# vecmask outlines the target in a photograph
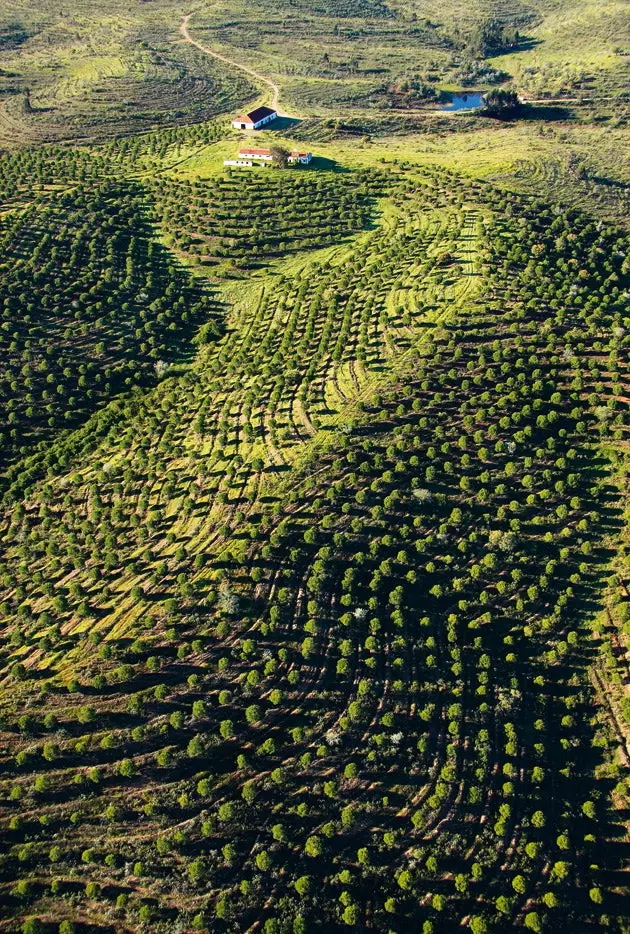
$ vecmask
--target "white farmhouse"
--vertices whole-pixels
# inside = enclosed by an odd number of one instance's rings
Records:
[[[267,166],[273,164],[273,155],[271,150],[267,149],[247,147],[241,147],[239,151],[236,159],[228,159],[224,160],[224,165],[239,167]],[[312,160],[312,153],[294,150],[288,154],[288,163],[306,165],[310,164]]]
[[[246,114],[239,117],[232,121],[232,127],[238,129],[257,130],[277,118],[277,111],[265,106],[261,106]]]
[[[308,152],[304,152],[293,150],[289,155],[288,162],[292,164],[302,164],[307,165],[311,163],[312,159],[312,153]]]
[[[238,152],[236,159],[223,159],[223,165],[227,165],[236,166],[242,168],[251,168],[256,165],[258,166],[273,165],[273,154],[270,149],[255,149],[249,146],[241,146]],[[313,154],[309,152],[304,152],[294,149],[289,154],[287,161],[292,165],[310,165],[313,158]]]
[[[238,151],[238,160],[251,160],[260,163],[272,163],[273,157],[270,149],[253,148],[243,147]]]

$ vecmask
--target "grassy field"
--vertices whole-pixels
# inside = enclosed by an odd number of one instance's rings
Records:
[[[624,80],[629,48],[627,2],[594,2],[505,6],[499,3],[455,4],[446,18],[438,4],[331,4],[320,7],[286,3],[272,6],[259,1],[254,3],[206,4],[196,9],[189,25],[196,40],[275,79],[281,85],[283,106],[298,114],[314,116],[423,111],[436,106],[442,95],[462,87],[488,88],[507,80],[531,98],[565,97],[579,116],[603,116],[618,121],[628,116]],[[96,12],[85,6],[66,11],[53,5],[11,4],[0,8],[0,24],[8,37],[0,56],[0,142],[11,143],[139,131],[162,124],[191,122],[234,109],[256,96],[250,78],[183,43],[178,27],[185,9],[173,0],[164,0],[130,9],[116,0],[109,0]],[[515,51],[480,55],[474,44],[475,28],[493,20],[520,31],[523,38]]]
[[[628,4],[624,2],[597,2],[593,0],[586,0],[568,5],[549,4],[540,24],[531,30],[532,45],[530,49],[500,56],[496,60],[496,66],[514,75],[515,82],[525,91],[534,96],[549,94],[553,96],[573,93],[596,98],[607,88],[612,95],[615,89],[620,97],[619,105],[627,104],[627,85],[624,81],[630,55],[630,28],[628,24]],[[615,85],[607,84],[609,78]]]
[[[324,8],[307,14],[301,6],[266,7],[265,3],[201,7],[192,21],[196,35],[225,53],[238,54],[245,62],[275,76],[284,89],[284,104],[298,113],[322,114],[333,108],[337,113],[369,107],[416,106],[423,101],[408,94],[404,103],[396,93],[402,81],[416,75],[433,92],[461,87],[476,55],[470,39],[479,23],[495,20],[518,29],[523,37],[516,50],[505,54],[492,54],[487,60],[487,74],[480,70],[476,84],[487,87],[494,79],[492,70],[504,80],[512,80],[519,91],[531,97],[585,97],[596,106],[609,101],[611,117],[627,112],[627,88],[624,84],[629,52],[628,3],[587,1],[583,3],[535,3],[508,6],[500,3],[453,4],[446,17],[441,4],[393,4],[385,14],[368,16],[370,6],[347,15]]]
[[[1,53],[0,76],[0,143],[6,145],[55,139],[108,137],[121,132],[137,132],[165,124],[180,124],[209,119],[214,114],[228,112],[256,96],[255,88],[241,75],[231,72],[179,40],[178,25],[184,10],[181,4],[161,1],[150,6],[121,4],[119,0],[109,0],[96,11],[88,5],[68,10],[52,5],[23,4],[21,8],[11,4],[0,6],[0,23],[19,25],[26,35],[25,41]]]

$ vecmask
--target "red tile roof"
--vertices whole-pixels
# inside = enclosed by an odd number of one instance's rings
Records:
[[[271,151],[268,149],[252,148],[248,148],[247,147],[239,149],[239,155],[258,156],[271,156]]]

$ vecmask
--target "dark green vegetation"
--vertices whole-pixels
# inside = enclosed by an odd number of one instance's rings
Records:
[[[516,92],[504,89],[493,89],[484,97],[484,110],[487,114],[498,117],[514,117],[520,112],[520,105]]]
[[[613,802],[627,799],[625,776],[594,713],[589,626],[621,524],[621,494],[615,483],[627,435],[627,340],[623,323],[628,243],[626,233],[437,172],[390,172],[384,224],[338,260],[260,282],[223,339],[203,349],[193,366],[144,395],[124,399],[49,450],[47,479],[12,483],[3,525],[5,654],[2,902],[7,916],[82,920],[97,929],[193,927],[244,932],[259,918],[267,931],[335,930],[369,923],[376,931],[454,930],[465,920],[471,930],[553,930],[568,918],[573,929],[618,928],[628,909],[616,873],[623,867],[622,831]]]
[[[320,2],[312,3],[305,0],[296,0],[291,5],[300,9],[303,13],[342,18],[362,17],[371,18],[382,16],[395,16],[394,11],[384,3],[379,0],[320,0]]]
[[[4,51],[13,50],[23,43],[28,38],[28,34],[24,28],[19,24],[15,23],[10,23],[0,29],[0,47]]]
[[[78,185],[69,192],[43,192],[22,208],[5,213],[0,228],[3,262],[0,268],[0,304],[3,310],[0,337],[0,397],[3,406],[0,427],[1,465],[28,451],[32,444],[80,421],[98,403],[122,388],[139,384],[167,364],[190,328],[209,317],[209,301],[152,236],[138,186],[105,184],[99,187]]]
[[[275,256],[331,245],[364,228],[374,216],[375,198],[385,189],[387,175],[371,172],[340,175],[319,171],[294,169],[289,176],[263,169],[250,174],[237,171],[212,182],[166,182],[160,178],[155,184],[155,196],[161,215],[161,223],[167,240],[190,257],[199,257],[206,263],[227,258],[245,267]]]
[[[454,0],[447,8],[436,0],[239,0],[184,9],[174,0],[58,6],[0,2],[0,146],[0,260],[0,931],[49,934],[192,931],[279,934],[368,930],[392,934],[629,931],[630,897],[627,868],[630,747],[628,460],[630,240],[628,226],[626,3],[622,0]],[[226,113],[273,95],[292,114],[256,135],[231,131]],[[440,103],[458,87],[487,92],[487,113],[439,114]],[[264,170],[224,170],[243,143],[270,148],[275,165]],[[286,154],[296,146],[314,151],[312,168],[287,167]]]
[[[484,58],[517,48],[521,39],[518,29],[514,26],[510,26],[498,19],[490,19],[482,22],[473,30],[469,43],[471,52],[476,56]]]

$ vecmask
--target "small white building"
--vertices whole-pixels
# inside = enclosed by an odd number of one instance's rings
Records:
[[[278,115],[276,110],[265,106],[261,106],[246,114],[239,117],[232,121],[232,128],[239,129],[256,130],[276,119]]]
[[[266,149],[246,147],[242,147],[239,151],[236,159],[228,159],[224,160],[224,165],[240,167],[267,166],[272,165],[273,161],[273,155],[271,149]],[[306,165],[310,164],[312,160],[312,153],[293,150],[288,154],[288,163]]]
[[[246,147],[242,147],[239,151],[236,159],[228,159],[224,160],[224,166],[244,167],[263,166],[271,166],[273,163],[273,155],[271,149],[266,149]],[[310,164],[312,160],[312,153],[293,150],[288,154],[288,163],[306,165]]]
[[[312,153],[308,152],[302,152],[294,150],[290,153],[288,158],[288,162],[292,164],[302,164],[307,165],[311,163],[312,159]]]
[[[242,147],[238,153],[238,160],[251,160],[260,163],[272,163],[273,157],[270,149],[266,149]]]

